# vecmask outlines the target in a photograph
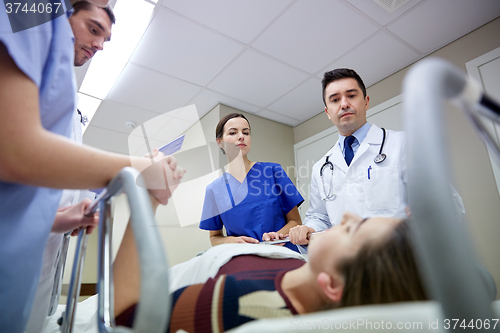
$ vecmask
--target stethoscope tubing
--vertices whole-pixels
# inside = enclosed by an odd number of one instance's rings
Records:
[[[325,162],[320,169],[320,177],[323,185],[323,189],[325,193],[326,199],[332,199],[332,200],[337,196],[334,194],[328,194],[326,193],[326,189],[324,183],[323,171],[325,167],[329,166],[332,171],[332,176],[334,168],[333,164],[329,159],[330,155],[329,155],[327,156],[326,157]],[[387,158],[386,154],[382,154],[386,139],[386,132],[385,128],[381,128],[383,132],[383,137],[381,145],[379,152],[374,159],[374,162],[378,164],[382,162]]]

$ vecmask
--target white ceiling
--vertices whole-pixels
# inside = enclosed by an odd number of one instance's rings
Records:
[[[125,127],[125,122],[131,120],[141,124],[160,115],[187,105],[195,104],[200,117],[221,103],[291,126],[295,126],[323,111],[321,96],[321,79],[324,72],[339,67],[355,68],[368,87],[490,21],[500,16],[500,0],[410,0],[391,14],[372,0],[166,0],[160,0],[147,30],[128,63],[106,99],[101,105],[85,133],[84,142],[96,147],[120,153],[129,153],[128,138],[132,130]],[[176,117],[170,117],[169,130],[185,128],[183,120]],[[79,83],[86,70],[86,65],[76,71]],[[172,132],[171,136],[163,138],[158,143],[174,138],[179,134]],[[143,151],[137,143],[130,152]]]

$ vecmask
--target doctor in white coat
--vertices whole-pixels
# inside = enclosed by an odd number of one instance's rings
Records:
[[[302,225],[291,229],[289,235],[292,243],[301,245],[308,244],[310,233],[324,230],[334,225],[340,224],[343,213],[349,211],[364,217],[382,216],[389,217],[404,217],[410,213],[407,194],[407,168],[404,133],[383,129],[367,123],[366,116],[370,98],[366,94],[365,85],[357,73],[351,69],[341,68],[325,73],[322,83],[326,115],[339,130],[339,139],[335,144],[313,167],[310,195],[310,205]],[[463,211],[461,200],[457,193],[456,198]]]

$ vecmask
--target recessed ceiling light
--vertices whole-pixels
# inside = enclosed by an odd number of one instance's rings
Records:
[[[402,6],[410,0],[372,0],[379,5],[388,12],[391,13],[393,12]]]
[[[101,99],[105,99],[128,61],[149,24],[155,5],[149,1],[141,0],[119,0],[114,8],[114,12],[117,19],[112,28],[112,34],[110,43],[105,43],[103,51],[96,54],[93,58],[80,88],[80,92],[93,97]]]

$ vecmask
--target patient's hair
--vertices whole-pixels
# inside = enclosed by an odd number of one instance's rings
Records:
[[[246,120],[248,124],[249,129],[251,130],[250,124],[248,120],[243,114],[237,113],[232,113],[223,117],[219,122],[216,127],[216,132],[215,130],[216,138],[217,139],[222,139],[224,132],[224,127],[227,122],[231,119],[236,118],[242,118]],[[225,154],[225,151],[221,148],[220,148],[224,154]]]
[[[363,94],[363,97],[366,98],[366,88],[362,79],[354,70],[346,68],[338,68],[325,73],[322,82],[322,93],[323,101],[326,107],[326,101],[325,90],[329,83],[339,80],[347,78],[354,78],[357,82]]]
[[[74,11],[72,15],[76,15],[79,11],[84,10],[91,11],[93,7],[97,7],[100,8],[105,11],[109,18],[111,23],[115,24],[116,19],[113,10],[109,4],[104,7],[99,7],[89,2],[84,0],[79,0],[81,1],[76,2],[73,6]]]
[[[337,267],[338,271],[344,275],[345,284],[340,306],[342,307],[399,302],[426,300],[427,298],[420,275],[410,237],[410,220],[403,220],[385,242],[368,243],[361,248],[357,255],[340,263]]]

